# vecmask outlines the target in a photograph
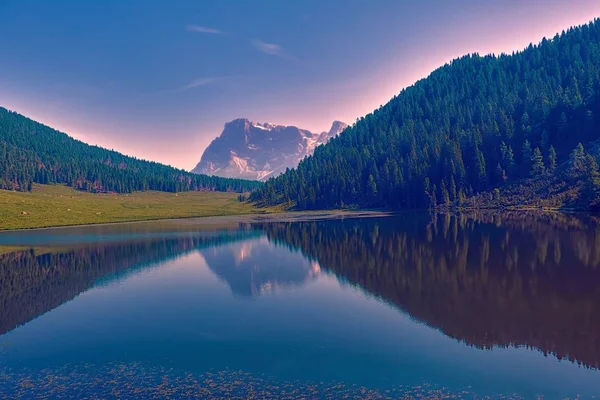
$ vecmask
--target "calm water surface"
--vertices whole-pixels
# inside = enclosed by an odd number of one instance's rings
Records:
[[[465,398],[600,398],[600,219],[590,216],[515,213],[501,215],[401,215],[397,217],[255,224],[210,231],[191,224],[144,224],[0,233],[0,397],[13,398],[49,397],[132,398],[159,397],[238,398],[392,398],[410,397]]]

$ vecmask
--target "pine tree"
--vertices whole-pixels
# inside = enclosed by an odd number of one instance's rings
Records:
[[[526,112],[524,112],[521,119],[521,129],[523,133],[525,139],[528,140],[529,134],[530,136],[532,130],[530,122],[529,114]]]
[[[585,173],[586,167],[586,156],[585,151],[583,146],[580,142],[571,153],[569,159],[569,169],[570,175],[574,178],[579,178]]]
[[[377,187],[377,185],[373,175],[371,174],[370,173],[368,180],[368,184],[369,194],[372,198],[376,197],[378,192]]]
[[[484,190],[487,184],[487,179],[485,159],[483,153],[479,147],[475,147],[473,155],[473,163],[472,168],[475,182],[474,182],[478,190]]]
[[[534,151],[531,160],[531,174],[533,177],[540,176],[544,173],[545,169],[545,168],[541,151],[539,147],[537,147]]]
[[[557,157],[556,152],[554,146],[550,146],[548,156],[548,171],[553,173],[556,169],[557,165]]]
[[[523,173],[523,175],[528,175],[531,173],[532,169],[532,165],[531,161],[533,155],[530,143],[527,139],[525,141],[522,148],[521,157],[521,165]]]
[[[502,161],[501,165],[505,171],[509,171],[509,173],[514,171],[514,156],[513,151],[511,147],[506,145],[503,141],[501,147],[501,155]]]
[[[586,196],[590,202],[596,202],[600,196],[600,173],[598,167],[597,161],[592,155],[588,154],[585,158],[585,167],[586,171],[585,175],[586,179]]]

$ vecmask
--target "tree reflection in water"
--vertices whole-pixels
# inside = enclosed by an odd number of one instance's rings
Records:
[[[595,217],[559,214],[509,212],[500,214],[440,215],[435,216],[408,214],[392,218],[376,219],[264,224],[254,227],[264,230],[270,239],[300,249],[308,257],[318,261],[322,269],[332,271],[342,280],[352,283],[398,307],[414,317],[456,339],[480,348],[525,346],[597,369],[600,362],[600,233],[600,219]]]

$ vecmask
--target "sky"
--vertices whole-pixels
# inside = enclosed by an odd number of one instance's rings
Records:
[[[274,1],[217,0],[105,0],[96,2],[76,0],[0,0],[0,105],[25,115],[86,142],[114,149],[126,154],[192,170],[210,141],[219,135],[226,121],[238,118],[296,126],[318,132],[329,129],[333,119],[351,123],[379,107],[401,91],[445,63],[466,53],[509,53],[600,16],[600,0],[332,0]]]

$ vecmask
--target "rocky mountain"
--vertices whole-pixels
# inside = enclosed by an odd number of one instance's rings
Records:
[[[334,121],[330,130],[319,133],[315,133],[292,126],[275,125],[267,123],[258,123],[245,119],[236,119],[225,124],[224,129],[220,136],[213,140],[202,156],[200,161],[192,171],[192,173],[259,180],[264,180],[280,174],[288,168],[296,167],[300,160],[313,152],[316,147],[342,132],[348,125],[339,121]]]

